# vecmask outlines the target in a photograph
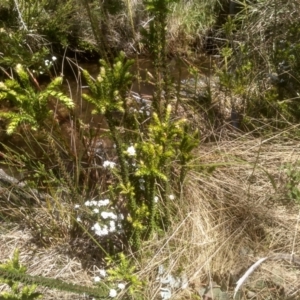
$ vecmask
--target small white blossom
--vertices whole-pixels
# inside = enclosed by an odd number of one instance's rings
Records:
[[[90,201],[86,201],[85,204],[85,206],[92,206],[92,203]]]
[[[117,220],[117,215],[111,212],[110,214],[110,218],[114,220]]]
[[[97,223],[96,222],[92,228],[92,230],[94,230],[96,235],[101,236],[102,236],[108,235],[109,231],[108,233],[108,229],[107,225],[104,225],[102,229],[101,226]]]
[[[56,61],[57,59],[57,57],[56,56],[52,56],[52,61]]]
[[[101,269],[99,270],[100,276],[105,277],[106,275],[106,270],[105,269]]]
[[[99,200],[97,204],[97,206],[102,207],[100,206],[105,206],[109,204],[109,199],[105,199],[103,200]]]
[[[119,283],[118,286],[119,289],[123,290],[125,288],[125,284],[123,283]]]
[[[103,219],[107,219],[109,217],[109,213],[107,212],[101,212],[101,216]]]
[[[95,200],[91,200],[93,201],[90,201],[93,206],[97,206],[98,202]]]
[[[99,209],[98,208],[94,208],[96,209],[93,209],[94,214],[95,213],[99,213]]]
[[[110,223],[110,232],[114,232],[116,229],[115,225],[115,221],[111,220]]]
[[[175,196],[173,195],[169,195],[169,199],[172,200],[176,199],[175,198]]]
[[[111,161],[104,161],[103,166],[105,168],[110,168],[111,169],[115,167],[116,163]]]
[[[82,222],[81,218],[79,217],[76,218],[77,222]]]
[[[100,225],[98,224],[100,223],[95,223],[93,227],[91,229],[95,231],[100,231],[101,229]]]
[[[136,151],[134,147],[135,146],[132,146],[128,147],[127,151],[126,151],[129,156],[135,156],[136,155]]]
[[[101,212],[101,216],[103,219],[107,219],[109,218],[113,219],[117,219],[117,215],[113,214],[115,213],[109,212]]]
[[[117,291],[114,289],[110,289],[109,296],[109,297],[113,298],[117,296]]]
[[[156,195],[154,198],[154,202],[156,203],[160,200],[159,199]]]
[[[49,60],[45,60],[45,65],[48,66],[49,64]]]
[[[105,225],[102,229],[98,230],[95,231],[95,234],[99,236],[105,236],[109,234],[107,226]]]
[[[75,204],[74,207],[76,209],[77,209],[81,206],[79,204]]]
[[[100,280],[101,280],[99,276],[95,276],[97,277],[94,277],[94,281],[96,282],[100,282]]]

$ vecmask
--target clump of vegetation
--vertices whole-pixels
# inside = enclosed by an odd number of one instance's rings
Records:
[[[36,292],[37,285],[25,286],[21,288],[20,289],[18,281],[14,280],[13,276],[9,279],[1,279],[1,282],[6,284],[10,287],[11,291],[5,292],[1,292],[0,297],[2,299],[19,299],[23,300],[36,299],[41,298],[42,294],[38,292]],[[25,274],[27,268],[19,264],[19,252],[16,250],[14,254],[12,259],[6,263],[0,265],[0,273],[3,274],[2,272],[5,271],[12,272],[16,272],[19,274]]]

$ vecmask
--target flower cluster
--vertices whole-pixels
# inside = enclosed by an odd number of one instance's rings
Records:
[[[128,149],[126,150],[126,154],[129,156],[135,156],[136,155],[136,151],[134,146],[132,146],[128,147]]]
[[[90,200],[89,202],[89,200],[85,202],[85,206],[90,207],[95,206],[99,207],[103,206],[107,206],[109,203],[109,199],[103,199],[105,200],[101,200],[95,201],[97,200]]]
[[[90,208],[93,213],[95,214],[99,221],[95,223],[91,228],[97,236],[103,237],[108,235],[111,233],[118,232],[118,233],[122,232],[122,221],[125,217],[121,214],[117,215],[116,213],[112,211],[114,209],[110,208],[108,209],[107,207],[110,203],[109,199],[104,199],[102,200],[87,200],[84,204],[84,206]],[[77,210],[81,207],[77,204],[73,207]],[[82,222],[81,217],[78,215],[77,220],[78,222]],[[105,209],[104,211],[104,207],[106,207]]]
[[[105,169],[110,168],[108,169],[113,169],[115,167],[116,163],[111,161],[106,161],[108,160],[104,161],[103,166]]]
[[[42,75],[43,73],[44,75],[45,70],[49,69],[57,59],[57,57],[56,56],[52,56],[51,60],[47,59],[44,61],[44,65],[46,66],[39,66],[38,70],[32,70],[33,73],[38,73]]]

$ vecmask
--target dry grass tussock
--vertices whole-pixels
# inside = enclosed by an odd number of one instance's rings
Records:
[[[295,163],[299,158],[299,142],[286,137],[286,132],[279,133],[262,139],[244,135],[230,141],[203,144],[197,149],[193,172],[189,173],[180,197],[174,203],[179,212],[174,216],[172,229],[162,238],[155,237],[143,246],[141,258],[136,260],[139,278],[147,283],[143,291],[143,299],[160,299],[160,292],[163,285],[157,278],[158,267],[164,265],[165,274],[187,278],[189,285],[185,290],[172,291],[173,299],[191,299],[202,288],[207,286],[214,281],[222,287],[222,291],[233,291],[234,284],[250,265],[262,257],[269,256],[275,253],[300,254],[299,229],[299,205],[287,198],[285,189],[287,180],[283,167],[287,163]],[[15,247],[19,248],[21,260],[27,267],[30,274],[58,278],[71,282],[91,285],[97,269],[96,265],[85,270],[78,259],[72,259],[64,252],[65,246],[58,243],[47,249],[34,246],[30,232],[18,226],[9,230],[1,229],[0,262],[4,261],[11,257]],[[285,260],[277,261],[271,260],[265,262],[251,276],[243,288],[248,293],[254,293],[253,299],[279,299],[273,295],[293,293],[300,294],[297,284],[300,275],[299,270]],[[50,299],[54,292],[56,298],[62,299],[67,296],[54,291],[47,291],[45,299]]]
[[[299,205],[287,198],[285,189],[287,177],[282,169],[286,163],[293,163],[299,159],[297,152],[300,144],[296,141],[283,138],[283,132],[269,138],[259,139],[242,136],[235,140],[202,145],[198,150],[194,164],[202,171],[193,171],[187,180],[180,200],[177,204],[182,214],[174,222],[173,231],[162,241],[155,243],[151,242],[151,247],[155,247],[156,255],[142,267],[141,275],[149,274],[151,269],[154,279],[159,265],[165,265],[171,274],[186,274],[190,284],[188,289],[178,292],[178,299],[191,299],[193,293],[198,292],[201,287],[209,285],[213,281],[222,286],[223,291],[232,290],[235,283],[248,267],[259,258],[271,255],[275,253],[298,254],[300,250],[300,244],[298,235]],[[297,283],[300,273],[294,266],[285,261],[276,261],[272,260],[264,263],[260,269],[256,270],[248,282],[247,289],[255,292],[255,299],[265,299],[266,295],[277,298],[273,294],[284,291],[285,296],[293,290],[297,292]],[[158,287],[157,283],[150,286],[149,294]],[[207,171],[212,167],[217,167],[211,174]]]

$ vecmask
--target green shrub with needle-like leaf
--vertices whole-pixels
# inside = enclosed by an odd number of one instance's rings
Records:
[[[43,90],[36,90],[31,83],[29,74],[19,63],[15,69],[18,76],[18,80],[12,78],[8,79],[3,82],[0,82],[0,101],[7,101],[14,109],[0,111],[0,117],[8,120],[7,133],[11,134],[16,131],[21,124],[30,125],[32,130],[36,130],[43,125],[49,116],[51,116],[51,111],[49,107],[49,100],[52,98],[57,100],[68,108],[73,108],[74,104],[72,100],[61,92],[58,90],[62,82],[62,77],[58,77],[52,80],[50,84]]]

